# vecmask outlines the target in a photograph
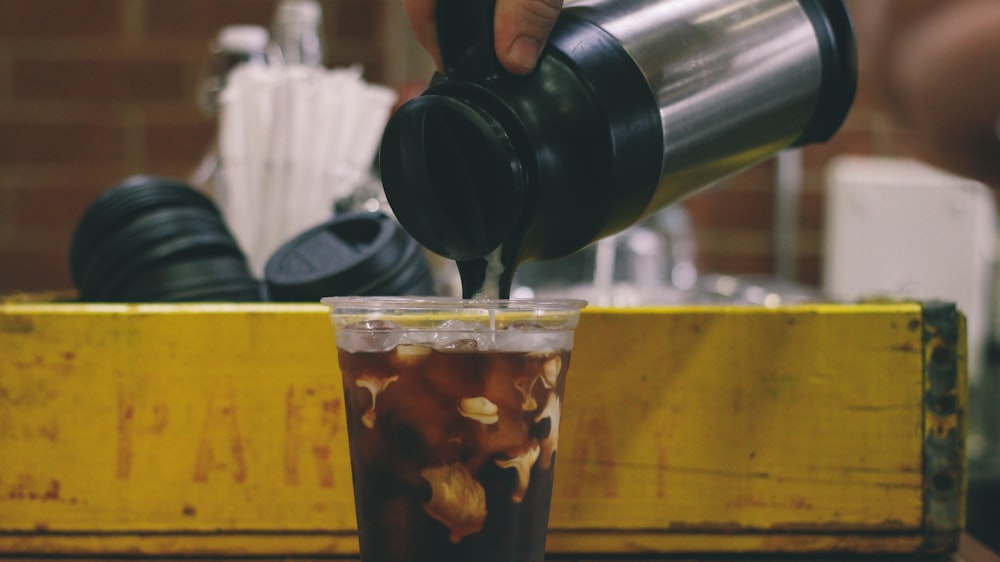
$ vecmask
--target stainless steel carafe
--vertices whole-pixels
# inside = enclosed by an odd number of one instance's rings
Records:
[[[381,173],[388,201],[401,225],[431,251],[459,261],[465,286],[475,286],[487,256],[501,249],[507,287],[515,266],[525,260],[560,258],[623,229],[706,185],[791,147],[826,141],[839,129],[852,103],[856,87],[856,54],[851,20],[842,0],[580,0],[567,2],[532,75],[519,77],[503,71],[493,52],[493,0],[439,0],[437,21],[444,68],[424,94],[401,107],[387,125],[380,154]]]

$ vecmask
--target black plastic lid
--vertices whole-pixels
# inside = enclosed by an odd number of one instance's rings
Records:
[[[86,261],[94,250],[109,234],[140,213],[161,207],[194,207],[203,209],[220,218],[221,213],[213,201],[183,181],[171,178],[142,175],[135,175],[104,191],[89,205],[76,226],[69,251],[71,273],[74,281],[79,286]]]
[[[369,294],[371,289],[401,273],[400,268],[413,258],[414,248],[420,249],[415,241],[391,218],[383,214],[362,212],[338,217],[308,230],[282,246],[269,260],[265,269],[265,279],[272,301],[314,301],[325,296],[337,296]],[[425,260],[424,255],[418,254],[419,260]]]
[[[429,296],[433,295],[433,281],[423,249],[414,241],[406,248],[406,253],[391,270],[387,271],[381,278],[375,279],[366,287],[358,289],[357,294],[367,296],[383,296],[388,295],[395,296],[418,295]]]
[[[662,127],[656,98],[636,62],[608,32],[564,10],[533,73],[521,77],[506,72],[496,59],[492,41],[494,0],[437,0],[437,19],[444,75],[438,75],[425,93],[400,107],[387,124],[380,151],[380,169],[387,199],[402,227],[429,250],[463,264],[477,264],[502,245],[505,272],[527,259],[549,259],[566,255],[633,223],[645,210],[657,186],[662,164]]]
[[[224,300],[261,300],[260,284],[251,274],[243,254],[213,201],[180,180],[147,176],[133,176],[102,193],[87,209],[76,228],[70,252],[71,270],[82,300],[116,302],[141,301]]]
[[[821,83],[817,105],[812,119],[794,145],[799,146],[827,141],[837,132],[845,120],[854,102],[857,88],[858,62],[855,36],[850,15],[843,0],[798,0],[813,26],[819,43],[822,69]]]
[[[210,296],[213,292],[218,293],[231,291],[235,287],[249,287],[255,285],[246,262],[242,257],[228,256],[214,256],[167,263],[144,269],[127,282],[122,292],[124,300],[134,302],[183,301],[179,296],[191,291],[201,291]]]
[[[492,115],[460,98],[440,95],[427,95],[412,100],[387,124],[380,159],[381,172],[386,194],[399,221],[431,251],[451,259],[462,260],[484,256],[502,244],[516,223],[522,203],[526,180],[522,164],[506,128]]]
[[[104,271],[100,279],[93,282],[88,281],[81,290],[86,289],[91,297],[83,300],[118,300],[123,285],[140,272],[160,264],[202,258],[225,256],[242,258],[243,254],[230,236],[208,232],[199,232],[180,235],[154,243],[128,259],[120,260],[113,269]]]
[[[121,266],[160,242],[192,234],[211,234],[227,238],[234,249],[237,247],[218,218],[205,209],[195,208],[162,208],[138,214],[130,221],[124,223],[96,244],[82,269],[83,273],[78,284],[83,299],[88,300],[97,295],[105,285],[104,279],[119,270]]]
[[[225,302],[236,303],[259,302],[263,300],[260,284],[254,280],[232,284],[222,285],[215,285],[205,288],[179,292],[174,292],[158,298],[156,302]]]

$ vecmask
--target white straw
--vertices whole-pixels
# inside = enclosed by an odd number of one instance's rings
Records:
[[[244,250],[255,274],[262,275],[267,261],[280,246],[299,233],[330,217],[335,201],[348,197],[368,178],[383,130],[396,96],[391,88],[365,83],[360,65],[332,70],[292,65],[288,67],[243,66],[233,71],[220,97],[219,148],[225,190],[218,199],[230,228]]]

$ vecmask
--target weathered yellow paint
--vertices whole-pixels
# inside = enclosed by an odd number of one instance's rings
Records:
[[[912,552],[922,550],[924,437],[921,306],[914,304],[811,306],[776,309],[711,307],[585,310],[578,332],[568,382],[551,519],[550,549],[557,552],[855,551]],[[80,305],[0,304],[0,552],[310,554],[355,552],[353,502],[333,332],[323,307],[308,305]]]
[[[579,336],[567,386],[566,443],[560,452],[554,520],[570,527],[626,528],[704,528],[758,529],[818,526],[845,528],[913,529],[921,525],[921,412],[919,310],[889,314],[861,309],[816,308],[774,312],[757,309],[695,310],[641,314],[608,312],[587,317]]]

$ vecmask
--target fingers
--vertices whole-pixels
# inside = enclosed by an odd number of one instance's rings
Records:
[[[943,3],[938,0],[881,0],[876,2],[858,2],[852,9],[855,19],[860,51],[865,55],[861,59],[862,80],[872,85],[878,102],[895,110],[899,109],[906,94],[894,80],[894,72],[900,63],[897,46],[923,21],[935,21],[939,13],[964,0]]]
[[[534,70],[540,53],[559,14],[563,0],[497,0],[494,25],[495,47],[498,59],[503,67],[514,74],[526,74]]]
[[[1000,142],[997,138],[998,119],[1000,115],[1000,74],[990,71],[1000,65],[1000,5],[990,1],[951,3],[948,9],[940,9],[934,15],[911,26],[894,47],[895,60],[889,71],[889,79],[894,85],[900,102],[896,108],[919,132],[933,152],[936,163],[964,175],[974,177],[1000,188]]]
[[[436,8],[436,0],[402,0],[403,9],[416,39],[432,57],[438,70],[443,70],[443,66],[438,42],[435,12]]]
[[[497,0],[494,21],[495,47],[498,60],[505,69],[516,74],[527,74],[535,68],[537,60],[562,7],[562,0]],[[401,0],[412,30],[417,40],[432,56],[438,69],[443,69],[438,40],[435,14],[436,0]]]

